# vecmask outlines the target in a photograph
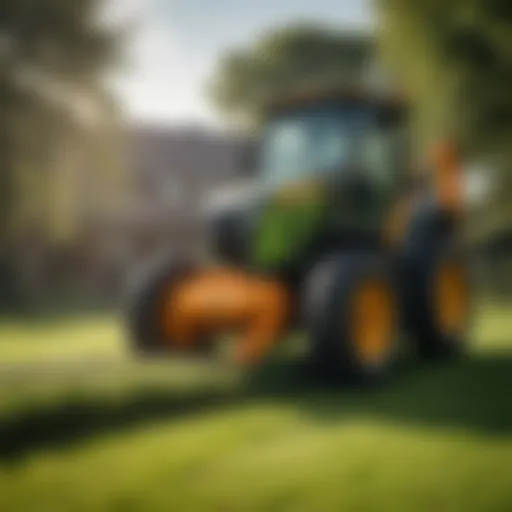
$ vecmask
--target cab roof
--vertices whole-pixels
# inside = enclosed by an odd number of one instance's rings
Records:
[[[276,115],[300,108],[308,107],[323,104],[343,104],[372,105],[379,108],[400,111],[404,110],[408,107],[408,102],[405,95],[397,91],[390,92],[386,91],[376,91],[361,87],[329,88],[310,87],[294,91],[284,95],[267,100],[262,103],[262,109],[265,116],[268,117]]]

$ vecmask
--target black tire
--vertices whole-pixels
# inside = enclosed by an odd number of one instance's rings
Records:
[[[377,254],[359,253],[344,253],[328,257],[313,268],[306,280],[304,294],[304,310],[305,326],[311,340],[311,352],[314,368],[327,377],[366,384],[379,382],[388,375],[396,359],[399,334],[399,321],[398,304],[395,300],[396,319],[389,348],[379,363],[363,361],[359,355],[351,327],[352,302],[354,295],[362,283],[374,278],[384,281],[395,299],[395,283],[390,271],[390,267],[385,258]]]
[[[457,357],[466,352],[471,304],[471,281],[469,261],[462,248],[457,245],[453,227],[446,220],[446,215],[432,206],[420,211],[412,225],[399,266],[400,284],[403,318],[403,325],[410,337],[419,356],[431,359],[441,359]],[[436,312],[437,305],[434,284],[439,271],[446,264],[457,266],[467,276],[468,294],[468,319],[457,331],[447,331],[442,327]]]
[[[195,264],[175,258],[166,258],[165,260],[151,263],[137,272],[134,276],[127,293],[126,316],[126,327],[131,347],[138,355],[159,355],[171,352],[172,340],[167,340],[163,329],[162,318],[164,303],[164,293],[168,293],[170,288],[195,270]]]

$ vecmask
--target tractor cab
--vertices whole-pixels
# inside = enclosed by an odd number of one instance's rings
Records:
[[[401,112],[392,106],[361,99],[362,100],[328,100],[278,111],[268,120],[262,136],[260,167],[263,181],[279,186],[290,182],[333,175],[341,176],[346,172],[358,170],[375,180],[376,184],[384,189],[391,188],[399,176],[403,137]]]
[[[350,95],[321,96],[296,99],[292,103],[274,105],[270,108],[260,135],[252,175],[254,180],[250,185],[219,204],[212,212],[213,244],[221,258],[259,268],[295,268],[320,249],[335,248],[363,237],[374,240],[378,238],[386,212],[395,199],[405,175],[406,160],[404,120],[404,109],[400,104],[388,100]]]

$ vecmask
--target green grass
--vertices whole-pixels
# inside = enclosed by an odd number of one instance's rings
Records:
[[[0,325],[0,364],[17,363],[39,363],[72,357],[95,356],[119,356],[121,352],[120,337],[120,328],[108,317],[82,318],[78,317],[61,320],[17,322],[4,320]]]
[[[297,360],[286,354],[277,354],[274,360],[247,379],[225,364],[193,364],[173,361],[145,364],[133,361],[126,355],[115,318],[0,325],[0,511],[260,511],[510,511],[512,502],[512,310],[498,306],[480,307],[474,327],[474,347],[469,359],[456,363],[431,366],[410,364],[400,370],[391,384],[382,390],[352,390],[323,386],[305,377]]]

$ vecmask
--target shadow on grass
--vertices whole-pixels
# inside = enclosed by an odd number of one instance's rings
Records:
[[[202,390],[192,393],[186,393],[169,389],[150,389],[131,394],[130,398],[122,398],[106,401],[102,396],[71,398],[49,405],[35,406],[0,419],[0,459],[12,460],[39,449],[63,447],[86,438],[115,431],[127,430],[131,427],[148,422],[190,414],[199,411],[203,412],[218,405],[227,403],[231,396],[226,392]]]
[[[512,434],[512,401],[510,394],[512,387],[512,355],[494,355],[448,363],[413,365],[401,369],[391,382],[379,389],[341,389],[337,386],[305,377],[295,368],[274,368],[272,374],[249,385],[247,392],[252,396],[295,405],[321,421],[339,421],[344,417],[354,415],[387,422],[447,428],[460,428],[495,435]]]
[[[413,366],[401,370],[391,383],[381,389],[358,390],[322,383],[308,375],[296,361],[287,360],[277,361],[263,368],[238,389],[222,390],[204,390],[186,394],[173,389],[148,390],[117,401],[105,401],[102,397],[70,400],[15,413],[0,420],[0,458],[13,461],[36,450],[61,447],[96,435],[122,430],[156,420],[182,417],[187,414],[202,414],[254,403],[281,404],[288,407],[295,407],[319,421],[340,422],[355,415],[373,420],[421,426],[462,428],[498,436],[512,433],[512,355],[484,356],[448,364]]]

